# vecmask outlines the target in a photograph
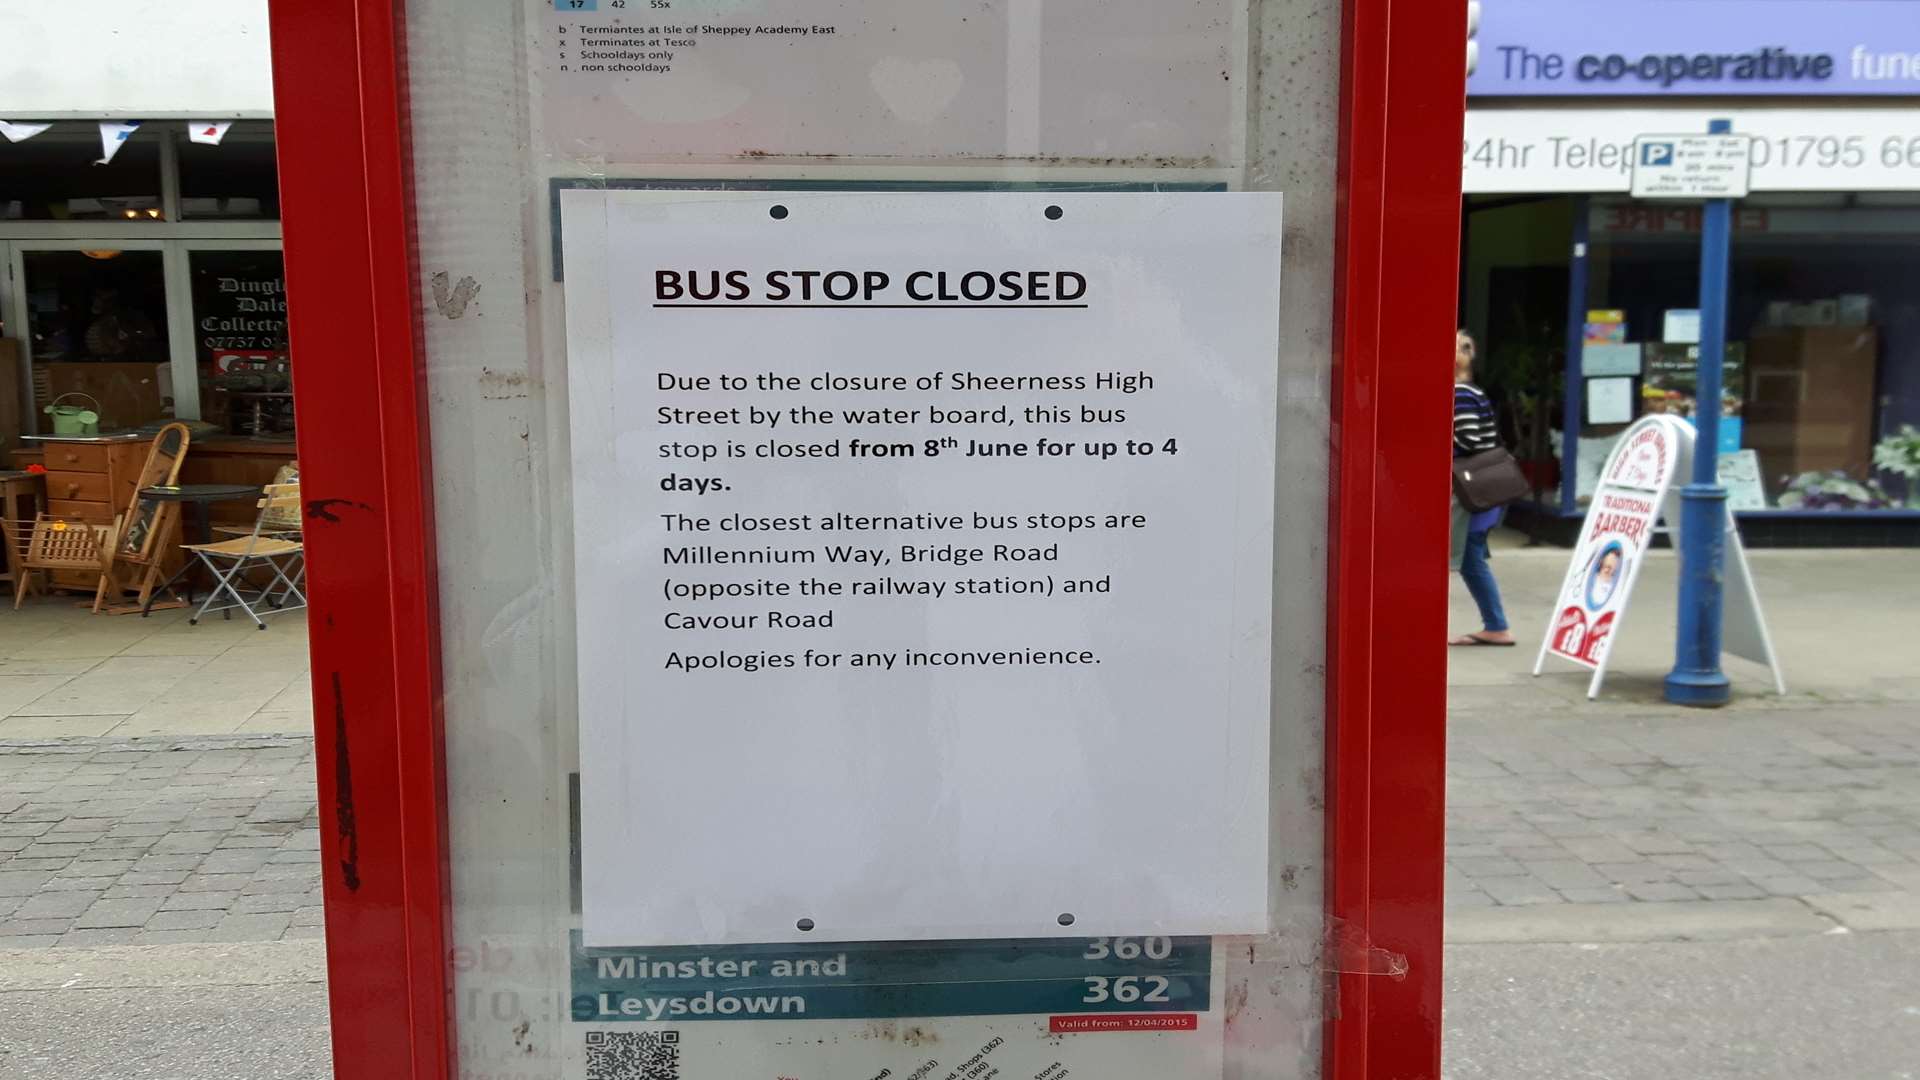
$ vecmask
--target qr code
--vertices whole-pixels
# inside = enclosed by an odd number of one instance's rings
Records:
[[[680,1033],[675,1030],[654,1032],[588,1031],[585,1035],[588,1080],[680,1080]]]

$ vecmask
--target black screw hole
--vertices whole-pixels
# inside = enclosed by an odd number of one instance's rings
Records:
[[[1075,920],[1075,916],[1071,913],[1063,913],[1058,916],[1057,921],[1061,926],[1070,926],[1074,924]]]
[[[1044,211],[1045,217],[1051,220],[1060,220],[1064,214],[1062,207],[1055,205],[1050,205]]]
[[[785,206],[776,204],[770,208],[769,212],[771,217],[776,220],[785,220],[789,215],[789,209]]]
[[[815,927],[815,921],[809,918],[802,918],[797,921],[796,925],[797,929],[803,932],[811,932]]]

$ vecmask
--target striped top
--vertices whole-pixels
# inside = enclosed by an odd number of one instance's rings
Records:
[[[1488,395],[1478,387],[1468,383],[1456,383],[1453,422],[1454,458],[1468,456],[1495,448],[1500,445],[1494,407]]]

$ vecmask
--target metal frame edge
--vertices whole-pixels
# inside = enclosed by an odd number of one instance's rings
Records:
[[[1328,1080],[1439,1077],[1445,755],[1447,578],[1440,554],[1446,548],[1450,400],[1441,359],[1455,327],[1465,95],[1466,4],[1424,0],[1347,0],[1343,14],[1332,453],[1337,473],[1330,515],[1328,641],[1327,933],[1323,967],[1329,973],[1324,1073]]]
[[[270,0],[270,20],[291,348],[309,359],[294,372],[311,600],[310,625],[334,1074],[341,1077],[439,1079],[455,1075],[450,1000],[446,803],[434,531],[407,151],[402,4],[393,0]]]
[[[411,244],[399,6],[375,0],[271,0],[271,23],[293,347],[328,360],[295,373],[313,591],[315,700],[335,1073],[356,1078],[452,1076],[445,788],[430,471]],[[1378,541],[1438,552],[1445,534],[1443,443],[1449,422],[1437,355],[1452,327],[1456,268],[1464,94],[1465,5],[1347,0],[1344,13],[1333,447],[1336,464],[1329,605],[1328,1006],[1326,1076],[1438,1077],[1445,696],[1445,581],[1435,559],[1378,559]],[[377,406],[372,429],[333,420]],[[1392,98],[1390,74],[1413,92]]]

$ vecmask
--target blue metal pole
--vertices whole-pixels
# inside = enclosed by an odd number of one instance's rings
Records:
[[[1721,416],[1730,239],[1731,199],[1708,199],[1703,218],[1700,277],[1700,335],[1695,411],[1696,434],[1691,481],[1681,490],[1680,583],[1675,666],[1665,681],[1665,699],[1672,703],[1696,706],[1723,706],[1730,698],[1730,681],[1721,669],[1724,552],[1727,516],[1727,493],[1717,479],[1717,450]],[[1712,120],[1709,133],[1726,134],[1732,131],[1730,120]]]
[[[1561,516],[1571,517],[1576,511],[1578,464],[1578,447],[1584,396],[1583,357],[1589,276],[1590,204],[1588,195],[1573,196],[1572,248],[1569,267],[1568,321],[1563,400],[1561,466],[1559,509]]]

